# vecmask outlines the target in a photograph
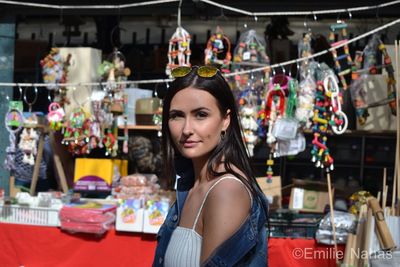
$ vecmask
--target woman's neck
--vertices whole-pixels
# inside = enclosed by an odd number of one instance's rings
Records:
[[[209,157],[205,159],[192,159],[194,170],[195,180],[195,184],[200,184],[207,183],[210,179],[207,167],[209,161]],[[217,166],[213,166],[214,170],[218,172],[222,172],[226,169],[224,169],[224,166],[221,162],[221,164],[217,164]]]

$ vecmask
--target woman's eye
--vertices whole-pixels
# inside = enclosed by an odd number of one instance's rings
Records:
[[[180,117],[181,117],[183,116],[177,113],[172,113],[170,114],[169,115],[169,119],[171,120],[175,120],[179,118]]]
[[[202,119],[208,117],[208,113],[206,112],[198,112],[197,114],[196,112],[196,117],[200,119]]]

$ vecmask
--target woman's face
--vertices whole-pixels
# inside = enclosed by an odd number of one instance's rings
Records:
[[[222,116],[217,104],[217,100],[209,93],[203,90],[188,87],[180,91],[172,98],[169,113],[169,118],[168,123],[171,136],[176,147],[183,156],[187,158],[194,159],[208,156],[211,152],[221,140],[221,132],[227,129],[230,120],[230,116]]]

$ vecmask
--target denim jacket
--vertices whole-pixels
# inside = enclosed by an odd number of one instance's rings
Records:
[[[267,201],[262,192],[259,193],[260,197],[254,200],[252,206],[250,215],[233,236],[220,245],[206,261],[203,266],[252,266],[256,267],[263,266],[267,266],[267,238],[265,225],[267,220],[267,215],[265,212],[267,209]],[[157,246],[153,266],[163,266],[165,254],[171,237],[172,233],[178,225],[182,209],[189,191],[194,182],[193,174],[190,170],[185,173],[178,174],[176,198],[176,202],[172,205],[166,218],[157,235]]]

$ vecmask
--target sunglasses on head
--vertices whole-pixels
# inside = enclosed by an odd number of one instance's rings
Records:
[[[184,77],[190,73],[193,69],[197,69],[196,73],[199,77],[206,78],[211,78],[215,76],[218,72],[219,71],[216,67],[210,66],[206,66],[196,67],[198,66],[191,67],[185,66],[181,66],[173,69],[172,68],[171,75],[174,78],[180,78]]]

